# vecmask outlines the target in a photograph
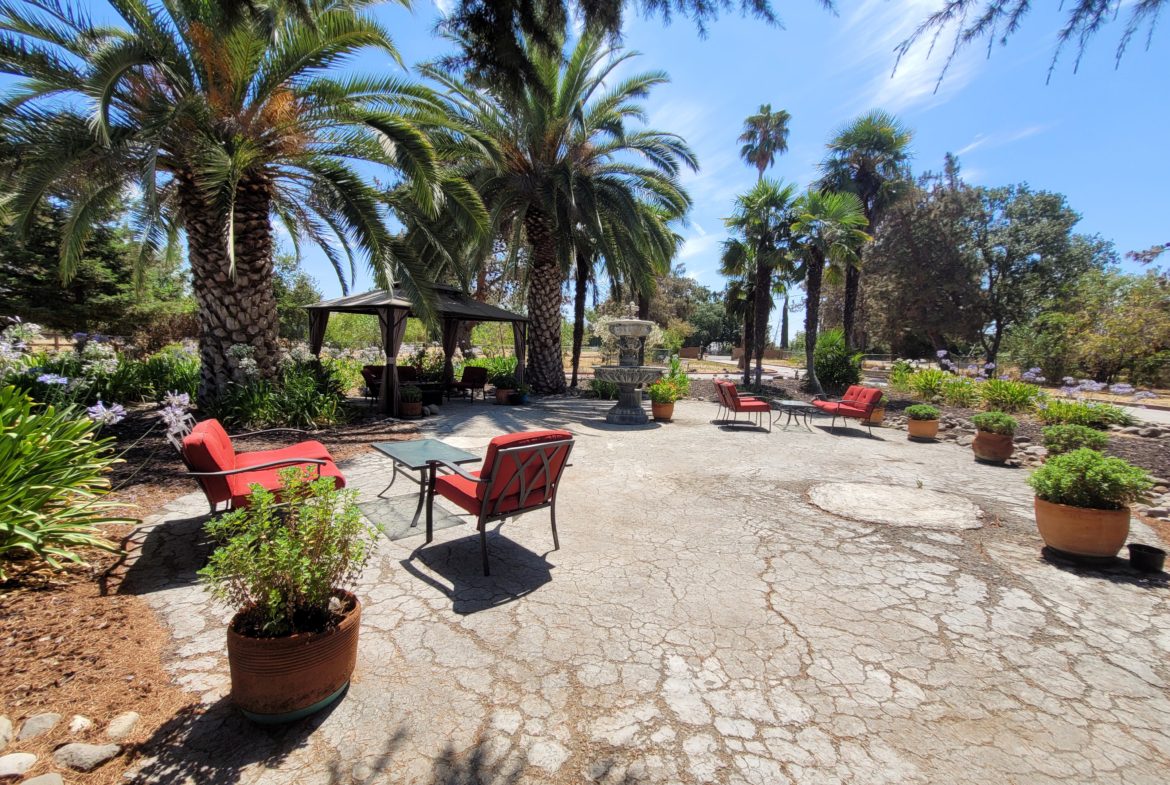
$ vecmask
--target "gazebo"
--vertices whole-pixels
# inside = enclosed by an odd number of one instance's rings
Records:
[[[358,313],[378,316],[383,349],[386,357],[380,393],[381,410],[397,416],[399,386],[396,360],[404,338],[407,318],[415,315],[413,304],[399,288],[394,291],[379,290],[322,301],[308,306],[310,348],[314,355],[320,355],[330,313]],[[522,382],[524,377],[528,317],[476,300],[452,286],[433,285],[436,301],[433,309],[442,324],[442,346],[445,358],[444,385],[453,381],[452,357],[455,350],[459,325],[463,322],[511,322],[513,330],[517,380]]]

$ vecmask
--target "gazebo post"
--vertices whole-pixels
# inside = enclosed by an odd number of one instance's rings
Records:
[[[404,308],[389,306],[378,307],[378,316],[385,357],[381,389],[380,402],[382,412],[394,416],[398,416],[399,395],[399,386],[396,361],[405,333],[407,319],[409,311]]]

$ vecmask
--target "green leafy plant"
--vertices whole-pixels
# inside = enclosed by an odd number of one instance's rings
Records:
[[[1018,427],[1018,421],[1006,413],[996,411],[976,414],[970,418],[977,430],[989,433],[1012,436]]]
[[[98,438],[99,425],[75,408],[36,404],[29,396],[9,385],[0,390],[0,580],[6,579],[5,563],[16,560],[33,560],[59,570],[64,562],[84,563],[79,551],[88,547],[117,552],[117,547],[101,536],[98,525],[130,521],[104,514],[114,505],[102,498],[110,488],[105,475],[116,461],[110,454],[111,439]]]
[[[647,393],[653,403],[662,405],[674,403],[685,394],[678,383],[674,380],[668,377],[663,377],[647,387]]]
[[[1132,425],[1135,419],[1122,408],[1109,404],[1058,399],[1049,399],[1041,403],[1038,408],[1037,415],[1045,424],[1075,424],[1103,430],[1110,425]]]
[[[511,373],[498,373],[490,377],[490,381],[497,389],[514,390],[518,388],[518,382],[515,376]]]
[[[954,378],[953,375],[936,368],[927,368],[920,370],[909,377],[908,384],[912,393],[923,400],[930,401],[938,401],[942,396],[944,386],[949,379]]]
[[[1020,412],[1033,410],[1044,394],[1037,385],[1021,381],[1000,379],[989,379],[981,384],[980,395],[985,405],[990,409],[1008,412]]]
[[[278,637],[300,632],[320,632],[330,628],[339,618],[329,607],[336,590],[350,587],[358,579],[373,549],[374,529],[367,524],[356,505],[356,493],[336,488],[332,477],[313,479],[309,469],[292,467],[279,472],[283,485],[279,496],[254,484],[249,506],[210,520],[204,530],[220,544],[198,574],[213,596],[236,610],[235,631],[254,637]]]
[[[461,367],[482,367],[487,369],[489,380],[495,376],[509,374],[514,375],[516,368],[516,360],[515,356],[499,357],[485,356],[467,360],[460,367],[455,369],[457,376],[461,375]]]
[[[619,392],[617,385],[615,383],[606,381],[599,379],[592,379],[590,383],[590,388],[593,394],[598,398],[604,400],[613,400],[618,398]]]
[[[1105,456],[1096,450],[1082,448],[1051,457],[1029,477],[1028,481],[1039,498],[1047,502],[1085,508],[1107,510],[1124,508],[1142,497],[1153,485],[1148,472],[1119,458]]]
[[[914,420],[926,421],[939,419],[940,412],[936,407],[924,404],[916,404],[906,407],[905,412],[908,418]]]
[[[420,403],[422,400],[422,390],[418,387],[414,385],[407,385],[400,388],[399,393],[399,401],[406,403]]]
[[[940,394],[942,399],[946,404],[958,407],[969,408],[978,404],[980,400],[980,389],[979,384],[969,377],[957,376],[950,376],[943,382]]]
[[[1077,449],[1086,448],[1100,451],[1104,449],[1109,441],[1106,434],[1087,426],[1074,424],[1059,424],[1045,427],[1042,432],[1045,446],[1051,456],[1070,452]]]
[[[917,370],[909,360],[899,359],[894,361],[889,374],[888,383],[891,388],[902,391],[908,391],[911,389],[910,384],[911,377],[914,376]]]
[[[839,329],[826,330],[818,337],[814,353],[815,370],[817,378],[826,390],[837,393],[842,392],[848,387],[859,383],[861,379],[861,353],[850,353],[846,347],[843,330]]]

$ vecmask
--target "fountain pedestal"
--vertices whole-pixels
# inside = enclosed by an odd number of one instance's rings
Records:
[[[597,366],[594,370],[595,378],[616,384],[619,390],[619,401],[606,415],[607,422],[619,425],[640,425],[649,422],[649,417],[642,405],[640,392],[636,389],[638,385],[652,383],[663,375],[665,368],[638,365],[637,360],[643,340],[652,330],[653,322],[631,319],[614,321],[609,328],[619,339],[619,366]]]

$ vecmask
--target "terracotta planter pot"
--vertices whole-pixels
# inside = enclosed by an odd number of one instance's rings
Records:
[[[508,402],[509,396],[516,392],[514,389],[503,389],[497,388],[495,392],[496,404],[506,405]]]
[[[672,419],[675,403],[673,402],[661,404],[652,402],[651,407],[654,420],[659,421],[669,421]]]
[[[1001,464],[1011,457],[1014,450],[1013,435],[999,434],[978,430],[972,444],[972,448],[977,460],[985,462]]]
[[[1098,510],[1051,503],[1037,497],[1034,501],[1035,518],[1040,535],[1048,547],[1065,554],[1091,558],[1114,558],[1127,539],[1130,523],[1130,511],[1127,507],[1119,510]]]
[[[411,402],[400,401],[399,406],[399,412],[401,417],[408,418],[414,418],[421,417],[423,405],[421,401]]]
[[[884,406],[874,409],[866,422],[870,425],[882,426],[884,420],[885,410]]]
[[[356,663],[361,613],[361,604],[351,592],[337,591],[337,596],[352,608],[338,627],[326,633],[304,634],[264,639],[247,637],[235,631],[235,618],[228,629],[227,644],[232,688],[231,700],[248,718],[261,723],[279,723],[293,721],[325,708],[340,696],[348,684]]]
[[[910,439],[925,440],[935,440],[938,430],[939,420],[923,420],[907,419],[908,434]]]

